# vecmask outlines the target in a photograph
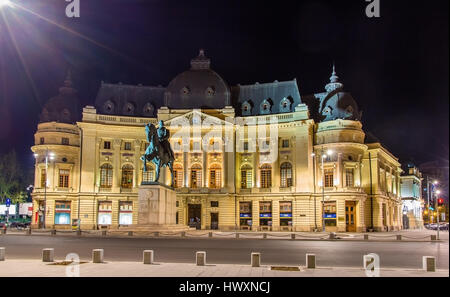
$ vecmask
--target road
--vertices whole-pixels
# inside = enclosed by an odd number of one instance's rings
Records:
[[[34,236],[14,235],[0,236],[0,247],[6,247],[6,257],[12,259],[39,259],[43,248],[55,248],[55,259],[63,260],[67,254],[73,252],[78,254],[82,260],[90,260],[92,249],[101,248],[105,249],[105,261],[142,261],[142,250],[151,248],[155,253],[155,261],[171,263],[194,263],[196,251],[207,251],[207,262],[217,264],[250,264],[250,252],[261,252],[261,260],[264,265],[305,265],[305,253],[315,253],[317,257],[317,265],[329,267],[361,267],[364,254],[375,253],[380,256],[381,267],[412,268],[422,268],[422,256],[436,256],[438,269],[449,269],[449,247],[448,240],[444,242],[375,242],[353,241],[302,241],[282,240],[197,238],[121,238],[54,236],[38,235]]]

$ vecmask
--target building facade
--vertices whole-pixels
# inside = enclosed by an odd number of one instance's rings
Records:
[[[408,166],[406,173],[400,177],[401,179],[401,195],[403,203],[403,229],[421,229],[424,227],[423,216],[424,202],[422,198],[422,175],[420,171],[414,166]]]
[[[142,181],[154,181],[154,167],[144,173],[141,158],[147,146],[144,125],[150,122],[156,125],[162,119],[171,134],[170,142],[175,153],[174,181],[177,198],[176,223],[202,229],[286,231],[308,231],[321,230],[347,232],[397,230],[402,228],[402,202],[400,194],[400,165],[397,159],[379,143],[368,140],[362,127],[361,114],[351,94],[345,91],[334,70],[324,92],[301,97],[296,80],[260,84],[229,86],[210,66],[210,61],[201,50],[199,55],[191,61],[191,68],[175,77],[166,87],[101,83],[94,106],[83,107],[81,121],[77,121],[74,100],[76,93],[69,75],[59,94],[44,107],[35,137],[35,144],[31,149],[36,155],[35,185],[33,196],[33,227],[37,228],[45,224],[47,228],[70,228],[74,221],[80,219],[82,229],[133,227],[137,222],[137,192]],[[164,168],[159,182],[171,184],[169,171]],[[50,151],[54,160],[46,158]]]

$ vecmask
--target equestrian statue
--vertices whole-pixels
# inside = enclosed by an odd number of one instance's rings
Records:
[[[169,130],[166,129],[162,120],[160,120],[158,129],[154,124],[150,123],[145,126],[146,136],[149,143],[144,155],[142,155],[140,159],[144,162],[144,172],[147,172],[147,162],[154,162],[156,169],[156,176],[154,182],[158,182],[161,167],[168,166],[170,170],[171,176],[171,185],[173,188],[174,182],[173,164],[174,162],[174,154],[171,148],[169,140],[170,134]]]

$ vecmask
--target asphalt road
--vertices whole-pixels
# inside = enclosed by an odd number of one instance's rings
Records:
[[[12,259],[40,259],[42,249],[51,247],[55,249],[55,260],[63,260],[68,253],[77,253],[82,260],[90,260],[92,249],[104,248],[105,261],[142,261],[142,250],[151,248],[155,253],[155,261],[159,262],[180,263],[194,263],[196,251],[207,251],[207,263],[218,264],[250,264],[250,252],[261,252],[261,261],[263,265],[305,265],[305,253],[316,253],[318,266],[335,267],[361,267],[364,254],[375,253],[380,256],[381,267],[422,268],[422,256],[436,256],[438,269],[449,269],[449,242],[372,242],[338,241],[309,241],[207,238],[202,239],[184,238],[105,238],[37,235],[37,236],[8,235],[0,237],[0,247],[6,247],[6,257]]]

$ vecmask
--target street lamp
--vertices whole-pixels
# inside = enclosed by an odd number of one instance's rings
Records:
[[[45,174],[44,193],[44,204],[43,223],[43,229],[45,229],[46,225],[46,195],[48,183],[48,161],[49,159],[52,160],[54,159],[55,155],[54,153],[48,151],[48,149],[47,147],[45,154]],[[34,154],[35,158],[38,158],[39,155],[36,153]]]
[[[9,0],[0,0],[0,8],[6,6],[12,6],[12,2]]]
[[[324,165],[324,159],[333,154],[333,151],[331,150],[327,150],[327,152],[325,155],[322,147],[321,157],[322,156],[321,160],[322,182],[322,231],[325,232],[325,213],[324,209],[325,191],[325,184]]]

